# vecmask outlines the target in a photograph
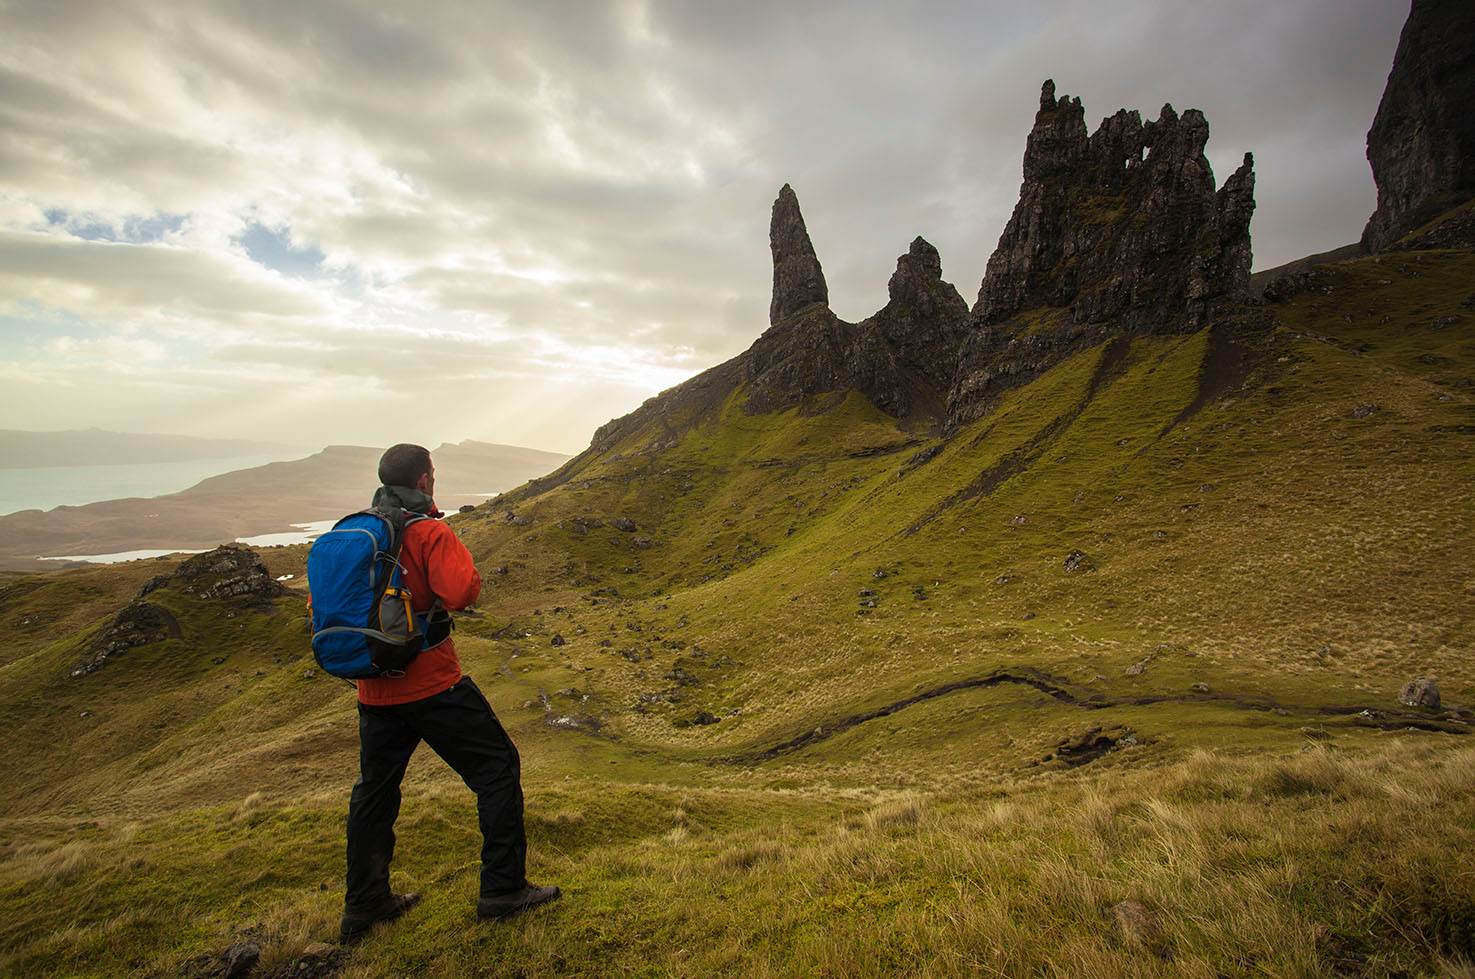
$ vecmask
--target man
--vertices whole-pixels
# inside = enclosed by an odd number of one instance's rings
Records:
[[[424,648],[400,675],[357,680],[361,775],[353,788],[347,821],[347,889],[340,935],[345,942],[354,940],[379,921],[396,918],[418,902],[419,894],[393,894],[388,881],[395,842],[394,826],[401,800],[401,782],[412,754],[422,739],[461,776],[477,797],[479,823],[483,836],[478,916],[499,919],[559,897],[559,888],[532,886],[524,876],[526,850],[519,754],[472,678],[462,675],[448,623],[432,624]],[[471,555],[448,525],[435,519],[415,521],[405,528],[400,557],[415,613],[429,613],[436,602],[446,610],[462,610],[476,601],[482,584]],[[386,451],[379,462],[379,486],[372,503],[440,518],[434,503],[434,470],[429,451],[419,445],[397,444]]]

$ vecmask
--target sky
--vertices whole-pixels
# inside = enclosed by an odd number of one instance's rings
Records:
[[[261,439],[307,445],[486,440],[576,453],[601,423],[748,347],[766,326],[771,274],[766,228],[772,199],[785,181],[796,189],[839,316],[856,322],[882,306],[896,259],[918,233],[940,248],[945,275],[970,303],[1018,194],[1023,149],[1045,77],[1083,100],[1091,128],[1117,109],[1201,108],[1212,130],[1207,153],[1220,181],[1252,150],[1257,162],[1256,269],[1355,241],[1376,199],[1363,148],[1408,7],[1407,0],[1058,0],[1047,4],[994,2],[463,2],[0,0],[0,429],[85,428]]]

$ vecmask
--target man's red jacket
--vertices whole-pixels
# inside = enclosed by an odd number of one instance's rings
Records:
[[[406,528],[399,556],[404,567],[404,582],[410,591],[412,608],[417,612],[430,611],[436,598],[447,610],[460,610],[473,604],[479,595],[481,580],[469,551],[446,523],[434,519],[415,521]],[[421,653],[408,665],[402,677],[357,680],[358,700],[367,705],[395,705],[419,700],[447,690],[461,678],[461,670],[453,639],[448,636],[443,642]]]

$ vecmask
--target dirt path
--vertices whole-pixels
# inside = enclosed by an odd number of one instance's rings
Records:
[[[1389,730],[1408,729],[1457,734],[1471,733],[1475,712],[1449,709],[1440,713],[1356,705],[1333,705],[1310,708],[1289,708],[1275,701],[1214,693],[1162,694],[1112,699],[1096,693],[1082,697],[1070,691],[1063,680],[1031,667],[1017,667],[962,680],[948,682],[875,709],[842,718],[775,745],[728,758],[730,762],[747,763],[769,760],[823,741],[872,720],[889,716],[916,704],[966,690],[1009,684],[1026,685],[1066,704],[1086,710],[1171,703],[1204,703],[1250,710],[1320,717],[1344,717],[1348,724]]]

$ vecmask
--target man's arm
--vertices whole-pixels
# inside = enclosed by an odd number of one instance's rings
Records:
[[[460,610],[473,604],[479,595],[482,582],[469,551],[448,525],[437,522],[430,526],[431,533],[427,543],[424,565],[432,592],[446,609]]]

